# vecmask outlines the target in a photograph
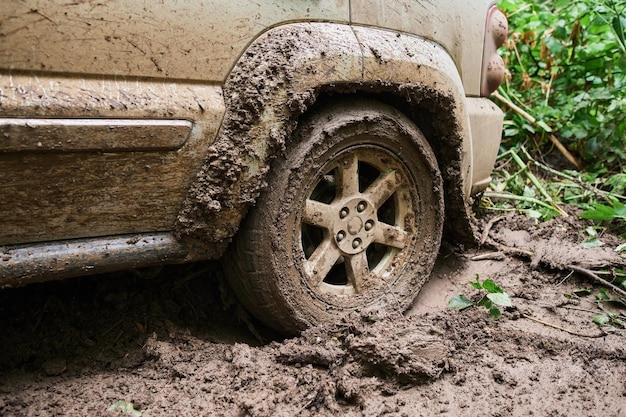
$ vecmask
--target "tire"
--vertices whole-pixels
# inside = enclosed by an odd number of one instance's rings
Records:
[[[329,106],[302,123],[285,156],[274,162],[268,177],[268,186],[248,215],[226,261],[226,267],[231,285],[244,306],[267,325],[284,333],[295,333],[311,325],[328,322],[347,312],[390,308],[402,312],[409,306],[432,271],[441,241],[444,210],[442,181],[435,156],[424,136],[407,117],[392,107],[377,102],[363,100]]]

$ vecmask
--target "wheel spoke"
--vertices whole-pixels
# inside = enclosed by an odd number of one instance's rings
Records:
[[[402,185],[403,181],[400,174],[395,170],[390,170],[383,174],[370,185],[364,193],[376,207],[380,208],[394,192]]]
[[[345,264],[348,281],[353,286],[356,293],[362,292],[366,283],[366,278],[369,273],[369,270],[367,256],[365,251],[364,251],[354,255],[347,257]]]
[[[339,250],[329,238],[325,238],[315,250],[304,265],[305,271],[315,286],[319,285],[322,282],[341,255]]]
[[[352,157],[342,160],[337,169],[337,176],[336,181],[340,198],[341,197],[347,197],[355,195],[359,192],[358,160],[356,155],[352,155]]]
[[[305,224],[330,229],[332,226],[333,217],[332,206],[324,203],[313,200],[306,200],[306,202],[302,220]]]
[[[409,233],[396,226],[392,226],[384,223],[379,223],[376,229],[375,233],[374,242],[398,249],[403,249],[407,244],[410,237]]]

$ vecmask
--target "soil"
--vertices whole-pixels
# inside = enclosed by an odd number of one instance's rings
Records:
[[[600,310],[592,295],[570,295],[580,288],[589,288],[595,295],[601,287],[582,273],[572,273],[572,267],[597,270],[626,264],[624,257],[613,250],[621,241],[609,234],[601,236],[604,248],[581,249],[583,224],[572,216],[537,225],[519,214],[479,220],[486,242],[481,248],[462,251],[448,243],[443,246],[433,274],[408,314],[353,314],[326,325],[308,329],[298,337],[283,339],[256,322],[240,308],[223,282],[219,264],[207,263],[145,270],[34,285],[0,292],[0,416],[104,416],[127,415],[158,416],[344,416],[529,416],[626,416],[626,330],[599,327],[591,321]],[[490,319],[485,309],[475,307],[460,311],[446,309],[447,300],[459,293],[476,300],[478,293],[467,284],[476,277],[495,280],[513,299],[499,320]],[[624,310],[603,302],[602,306],[624,317]]]

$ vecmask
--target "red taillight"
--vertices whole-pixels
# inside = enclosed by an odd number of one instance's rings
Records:
[[[481,89],[481,96],[488,96],[497,89],[504,79],[505,71],[505,67],[503,59],[497,54],[497,49],[504,44],[508,31],[508,23],[506,17],[496,6],[492,6],[489,10],[487,16],[484,44]]]

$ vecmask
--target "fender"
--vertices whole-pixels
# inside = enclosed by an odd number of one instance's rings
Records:
[[[203,165],[189,191],[177,220],[176,233],[180,238],[194,238],[218,242],[230,239],[236,233],[239,224],[266,184],[265,179],[272,159],[284,150],[297,126],[297,121],[321,96],[338,93],[349,94],[358,93],[393,101],[415,121],[429,140],[438,158],[444,180],[447,218],[456,220],[449,225],[457,240],[472,242],[475,236],[469,221],[469,198],[471,190],[472,147],[469,119],[465,109],[465,96],[460,76],[453,60],[443,48],[433,42],[414,36],[392,31],[330,23],[294,23],[271,29],[253,42],[235,65],[224,85],[226,112],[223,123]]]

